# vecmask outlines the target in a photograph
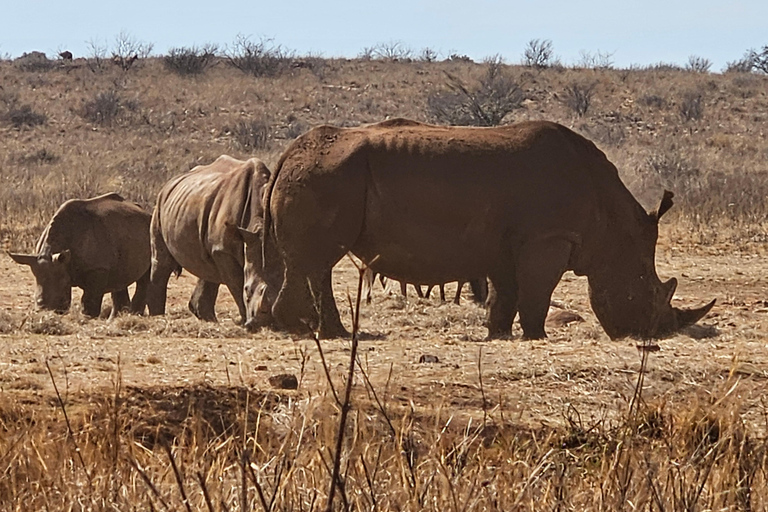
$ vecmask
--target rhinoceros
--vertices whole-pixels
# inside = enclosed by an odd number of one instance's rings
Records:
[[[266,192],[263,224],[252,231],[254,243],[246,244],[247,259],[264,255],[263,267],[245,282],[265,279],[258,294],[245,298],[255,303],[249,310],[271,310],[271,321],[287,331],[306,332],[307,325],[324,337],[345,336],[331,288],[331,268],[349,250],[376,272],[409,282],[432,283],[467,281],[477,276],[488,276],[490,283],[487,320],[489,338],[508,337],[517,312],[525,339],[542,338],[551,295],[566,269],[588,278],[591,307],[610,338],[630,336],[649,338],[664,336],[700,320],[715,303],[687,311],[670,305],[678,282],[674,278],[662,283],[654,267],[659,218],[672,206],[672,192],[665,192],[657,210],[647,213],[620,180],[617,169],[593,143],[569,129],[553,122],[535,121],[494,128],[444,127],[398,119],[358,128],[317,127],[297,138],[281,156]],[[270,258],[270,246],[280,255],[276,261]]]
[[[238,230],[249,225],[251,219],[262,219],[262,194],[270,176],[270,171],[262,161],[253,158],[243,162],[223,154],[210,165],[199,166],[167,182],[159,193],[151,224],[152,265],[151,270],[152,289],[148,301],[150,315],[164,315],[168,280],[173,272],[180,272],[182,267],[197,277],[198,281],[188,305],[194,315],[205,321],[216,321],[215,304],[221,282],[227,286],[237,305],[243,322],[246,318],[243,296],[244,244]]]
[[[75,199],[67,201],[60,206],[44,230],[36,246],[36,254],[9,254],[18,263],[30,266],[36,281],[35,299],[38,308],[66,312],[71,305],[71,288],[75,286],[82,289],[82,311],[90,317],[99,316],[104,293],[112,293],[112,316],[127,309],[134,313],[144,312],[149,281],[150,253],[149,232],[150,214],[134,203],[125,200],[116,192],[85,200]],[[134,296],[130,300],[127,287],[136,281]]]

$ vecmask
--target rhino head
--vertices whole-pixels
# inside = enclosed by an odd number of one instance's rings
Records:
[[[621,233],[604,250],[606,256],[589,275],[590,300],[593,310],[605,331],[613,339],[629,336],[644,338],[656,338],[666,336],[695,323],[706,315],[714,305],[714,300],[704,306],[693,309],[680,309],[672,306],[671,302],[677,286],[675,277],[663,283],[658,277],[655,267],[655,249],[658,236],[658,222],[662,215],[671,208],[673,194],[666,190],[657,211],[649,214],[643,212],[644,216],[637,221],[613,230]]]
[[[246,310],[245,326],[249,331],[254,331],[261,327],[273,326],[275,322],[272,312],[272,307],[282,286],[283,270],[282,262],[273,244],[262,244],[263,229],[260,225],[253,230],[238,227],[238,232],[245,245],[244,284],[243,297]],[[264,265],[265,259],[274,265]]]
[[[72,285],[69,270],[69,266],[71,259],[71,253],[69,249],[52,255],[44,253],[36,255],[8,253],[12,259],[20,264],[30,266],[36,281],[35,304],[40,309],[52,310],[58,313],[64,313],[69,310],[71,302],[71,289]]]

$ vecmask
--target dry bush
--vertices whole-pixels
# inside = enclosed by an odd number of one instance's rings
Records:
[[[72,334],[74,330],[73,326],[60,314],[52,312],[37,312],[29,315],[23,326],[25,331],[34,334],[55,335],[60,336]]]
[[[26,127],[32,127],[44,124],[47,120],[47,115],[33,111],[31,105],[26,104],[10,108],[7,112],[2,115],[2,120],[14,127],[18,129]]]
[[[693,55],[689,57],[688,61],[685,66],[685,68],[687,71],[699,73],[708,73],[710,69],[712,64],[710,60],[699,56]]]
[[[592,103],[595,92],[594,93],[597,82],[591,83],[574,83],[566,87],[563,102],[569,107],[580,117],[584,116],[587,112]]]
[[[701,119],[703,112],[702,95],[697,92],[693,92],[689,91],[684,94],[680,106],[680,114],[683,120],[687,122],[690,121],[695,121]]]
[[[15,59],[14,63],[18,69],[28,72],[43,72],[48,71],[54,68],[55,64],[53,60],[48,59],[45,53],[37,51],[32,51],[34,52],[25,53],[21,56]]]
[[[127,118],[127,114],[139,110],[138,102],[131,100],[125,100],[114,90],[99,93],[89,101],[84,102],[81,111],[81,116],[90,122],[106,126],[112,126],[119,123]]]
[[[479,81],[478,85],[471,89],[467,87],[455,76],[447,74],[449,92],[438,92],[429,95],[427,99],[428,113],[435,121],[452,125],[493,126],[500,124],[508,114],[519,108],[525,97],[523,91],[505,69],[501,59],[497,57],[488,60],[484,63],[485,72]]]
[[[523,53],[523,65],[529,67],[540,69],[550,67],[553,63],[553,57],[554,57],[552,41],[546,39],[542,40],[538,39],[532,39],[527,44]]]
[[[247,37],[240,35],[236,39],[231,48],[224,53],[229,64],[244,73],[257,77],[273,77],[290,70],[292,66],[293,54],[279,45],[275,45],[272,40],[263,38],[257,42],[251,40]]]
[[[411,48],[406,45],[401,41],[380,42],[373,46],[364,48],[359,54],[359,58],[366,60],[381,60],[393,62],[403,61],[410,62],[413,52]],[[427,56],[436,57],[435,52],[427,52]]]
[[[598,50],[594,53],[583,51],[580,52],[580,60],[576,67],[587,69],[605,70],[613,68],[613,52],[603,52]]]
[[[0,311],[0,334],[8,334],[15,331],[17,326],[15,320],[11,314],[5,311]]]
[[[193,76],[202,74],[215,63],[218,47],[214,45],[206,45],[200,48],[194,46],[190,47],[171,48],[166,56],[163,57],[163,61],[166,68],[173,72],[183,76]]]
[[[148,58],[151,53],[153,48],[153,44],[141,41],[125,31],[121,31],[115,38],[111,53],[112,62],[118,66],[124,71],[131,69],[139,60]]]

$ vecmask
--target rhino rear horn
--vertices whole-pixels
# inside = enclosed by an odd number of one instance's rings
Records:
[[[37,265],[38,261],[37,255],[24,254],[20,254],[12,253],[8,252],[7,254],[17,263],[24,265],[30,266],[31,267]]]
[[[715,298],[711,302],[699,308],[689,309],[682,309],[674,308],[678,329],[682,329],[694,324],[704,317],[712,308],[715,304],[716,300]]]

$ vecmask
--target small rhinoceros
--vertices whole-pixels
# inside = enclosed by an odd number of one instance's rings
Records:
[[[135,203],[125,200],[115,192],[86,200],[74,199],[62,204],[44,230],[36,246],[36,254],[8,254],[18,263],[30,266],[36,281],[35,301],[38,308],[64,313],[69,309],[71,302],[71,287],[75,286],[83,289],[82,302],[83,313],[92,317],[99,316],[104,293],[111,293],[113,306],[111,316],[128,309],[135,313],[142,313],[145,307],[149,278],[150,256],[149,228],[151,216]],[[127,287],[133,282],[137,283],[133,299],[129,299]]]

